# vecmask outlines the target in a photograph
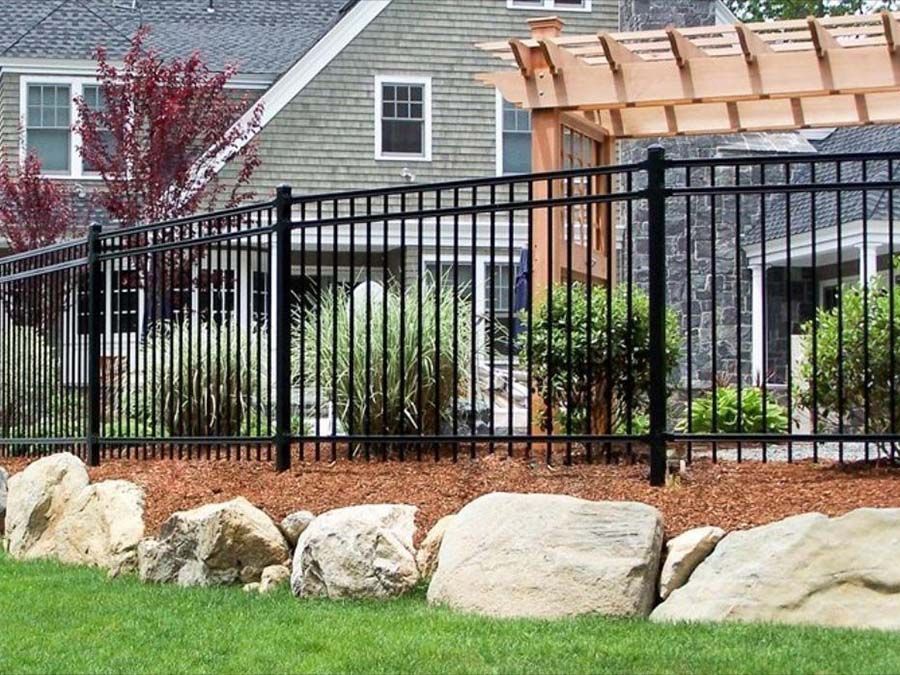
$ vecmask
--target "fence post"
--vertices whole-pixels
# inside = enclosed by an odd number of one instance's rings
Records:
[[[667,404],[665,364],[666,331],[666,179],[665,150],[659,146],[653,146],[648,151],[646,164],[647,170],[649,309],[649,365],[651,377],[649,388],[649,434],[650,456],[650,481],[653,486],[665,485],[666,471],[666,450]]]
[[[91,224],[87,238],[87,253],[88,327],[87,382],[87,428],[86,439],[88,462],[89,466],[95,467],[100,465],[100,448],[99,443],[101,415],[101,344],[104,331],[103,292],[104,283],[103,264],[99,257],[101,251],[100,236],[102,228],[97,224]]]
[[[275,232],[276,236],[274,260],[275,268],[273,283],[275,330],[275,358],[276,400],[275,423],[276,471],[283,472],[291,467],[290,435],[291,431],[290,311],[291,239],[292,204],[292,190],[290,186],[282,185],[277,188],[275,201],[276,215]]]

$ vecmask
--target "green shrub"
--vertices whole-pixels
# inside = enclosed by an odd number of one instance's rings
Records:
[[[268,365],[269,353],[266,331],[246,330],[228,321],[222,323],[186,320],[159,322],[147,335],[135,360],[139,370],[128,374],[116,398],[127,406],[116,413],[104,431],[114,436],[131,435],[210,436],[269,435],[265,405],[269,397]]]
[[[351,291],[323,292],[319,298],[314,292],[307,298],[314,308],[304,312],[299,306],[295,308],[292,332],[292,372],[297,385],[308,391],[319,388],[322,405],[332,400],[332,391],[336,388],[335,413],[345,433],[364,433],[367,425],[372,433],[394,434],[438,431],[441,422],[451,419],[453,399],[467,392],[472,354],[472,339],[469,321],[460,320],[454,327],[454,312],[460,317],[471,316],[471,305],[465,293],[455,294],[451,284],[444,284],[438,305],[433,281],[428,277],[423,281],[421,307],[418,283],[408,286],[403,299],[405,311],[401,314],[401,289],[395,284],[390,284],[372,297],[371,308],[367,313],[365,301],[355,303],[352,342],[350,301]],[[366,346],[370,349],[368,377],[366,371]],[[436,350],[438,325],[440,329],[439,345]],[[317,372],[317,352],[321,369]],[[458,389],[454,391],[454,372]],[[454,343],[458,356],[454,361]],[[422,350],[419,354],[420,332]],[[420,390],[419,369],[422,373]],[[386,345],[383,333],[386,327]]]
[[[591,415],[592,428],[588,429],[588,403],[600,410],[607,399],[606,374],[611,373],[612,417],[610,428],[628,434],[627,421],[629,406],[632,414],[632,433],[637,433],[638,420],[646,415],[651,374],[649,364],[649,298],[642,289],[632,286],[630,322],[628,287],[620,284],[612,293],[611,325],[607,326],[607,289],[599,284],[592,286],[590,294],[583,283],[574,283],[571,288],[571,304],[566,286],[558,285],[552,289],[552,306],[545,300],[535,308],[532,320],[532,339],[526,334],[519,335],[520,358],[527,358],[527,345],[532,344],[532,371],[536,386],[548,411],[552,410],[560,427],[575,433],[606,433],[606,420],[596,412]],[[665,372],[661,375],[667,379],[677,364],[681,350],[680,329],[675,311],[668,310],[666,320]],[[569,410],[569,383],[571,369],[571,405]]]
[[[721,386],[716,389],[715,394],[711,391],[704,394],[692,402],[689,427],[687,416],[678,423],[678,430],[684,432],[690,431],[694,433],[784,433],[788,431],[790,424],[787,410],[768,391],[765,398],[766,404],[763,411],[763,391],[756,387],[742,388],[740,392],[740,406],[737,386]],[[713,412],[714,408],[717,415],[713,425]]]
[[[836,307],[831,310],[819,309],[814,318],[804,325],[802,342],[804,359],[800,367],[796,393],[798,402],[810,411],[818,414],[820,431],[823,422],[836,426],[842,400],[845,430],[863,429],[867,397],[869,409],[869,430],[874,433],[888,433],[894,428],[900,428],[900,369],[892,373],[892,331],[895,345],[900,349],[900,287],[890,293],[883,282],[872,280],[867,290],[860,284],[844,286],[841,293],[842,317]],[[892,380],[897,399],[896,416],[892,421],[891,399]],[[891,319],[892,294],[894,306],[893,329]],[[814,332],[816,343],[815,356],[813,348]]]

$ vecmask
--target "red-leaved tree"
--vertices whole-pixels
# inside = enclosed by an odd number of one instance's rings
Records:
[[[65,183],[55,182],[42,176],[40,161],[32,152],[25,157],[17,173],[13,173],[8,161],[4,158],[0,159],[0,231],[13,252],[21,252],[51,245],[73,234],[74,222],[73,194],[71,190]]]
[[[49,246],[78,233],[75,223],[75,212],[72,192],[68,185],[50,180],[42,175],[40,160],[34,154],[28,153],[15,174],[5,156],[0,159],[0,233],[13,253],[23,252]],[[69,295],[62,287],[69,279],[69,275],[60,275],[52,285],[40,277],[32,277],[2,285],[2,303],[17,324],[30,326],[51,331],[56,325],[56,320],[67,305]],[[39,257],[22,259],[16,265],[15,272],[26,272],[31,268],[49,264],[54,261]]]
[[[111,64],[103,47],[96,50],[99,102],[76,99],[78,118],[76,129],[82,140],[80,152],[85,165],[99,174],[103,187],[95,196],[95,201],[120,227],[147,224],[195,215],[216,206],[231,207],[254,197],[246,187],[260,163],[256,135],[261,126],[262,104],[251,107],[248,98],[231,95],[225,87],[238,71],[230,64],[220,72],[211,72],[198,51],[185,58],[166,59],[146,43],[150,31],[144,27],[135,34],[121,67]],[[145,304],[145,331],[155,319],[171,317],[185,298],[172,289],[183,288],[204,248],[191,245],[133,258],[148,300]],[[151,234],[129,235],[123,243],[128,248],[186,240],[220,231],[229,224],[210,218],[190,225],[155,229]],[[229,163],[227,178],[219,170]]]
[[[82,139],[80,153],[86,165],[99,174],[104,188],[95,197],[112,219],[125,226],[155,222],[194,214],[217,205],[233,206],[254,196],[245,188],[260,162],[255,137],[261,123],[262,106],[258,104],[245,116],[250,101],[229,95],[226,85],[238,71],[230,64],[221,72],[211,72],[198,51],[183,59],[166,60],[157,50],[147,46],[148,28],[142,28],[134,36],[120,68],[110,63],[105,48],[97,48],[96,55],[101,106],[91,106],[83,97],[75,100],[78,113],[76,128]],[[229,180],[222,179],[219,169],[228,162],[237,168]]]

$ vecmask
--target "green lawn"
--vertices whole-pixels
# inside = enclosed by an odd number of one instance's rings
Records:
[[[463,672],[610,673],[635,672],[900,673],[900,634],[755,626],[659,626],[643,622],[589,618],[556,622],[484,620],[427,607],[422,594],[386,603],[297,601],[286,591],[267,597],[245,595],[240,589],[186,589],[143,585],[131,578],[108,581],[100,571],[62,567],[53,563],[16,564],[0,556],[0,673],[159,672],[262,673],[285,672]]]

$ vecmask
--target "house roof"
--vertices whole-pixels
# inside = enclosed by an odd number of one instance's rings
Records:
[[[765,240],[785,238],[789,218],[791,232],[795,234],[812,230],[814,215],[816,229],[834,227],[838,222],[847,223],[867,219],[874,220],[887,220],[890,203],[887,192],[883,190],[869,190],[864,197],[861,189],[842,192],[839,206],[836,192],[818,192],[813,200],[808,193],[797,193],[790,198],[790,210],[784,194],[766,197]],[[896,151],[900,146],[900,125],[874,125],[863,127],[847,127],[837,129],[822,139],[809,139],[816,152],[822,155],[865,152]],[[866,162],[865,170],[861,161],[842,162],[840,166],[840,181],[863,183],[864,172],[867,182],[888,180],[890,169],[886,160]],[[837,163],[818,161],[815,170],[815,183],[832,183],[838,180]],[[791,173],[791,183],[809,183],[812,178],[809,164],[794,164]],[[749,218],[751,225],[745,236],[746,243],[757,243],[763,238],[760,217]],[[782,166],[772,166],[767,172],[770,182],[784,180]],[[900,177],[900,166],[895,166],[893,178]]]
[[[97,45],[105,45],[113,58],[123,55],[135,30],[143,24],[152,27],[150,43],[168,57],[185,56],[197,48],[213,69],[221,69],[226,63],[236,63],[242,74],[279,75],[287,70],[325,35],[358,0],[211,0],[91,0],[0,0],[0,58],[90,59]]]

